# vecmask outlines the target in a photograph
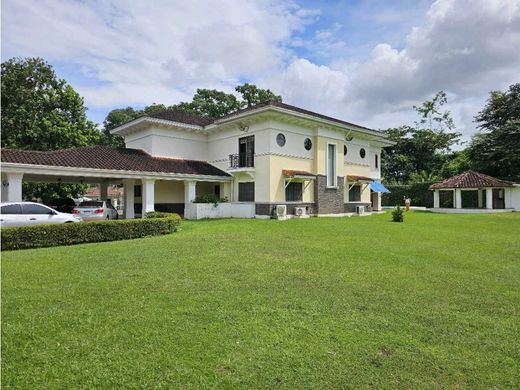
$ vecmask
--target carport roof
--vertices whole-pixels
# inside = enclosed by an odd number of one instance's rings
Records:
[[[1,149],[1,163],[7,163],[24,164],[42,166],[51,166],[73,168],[82,168],[142,172],[150,172],[174,174],[180,174],[229,177],[227,173],[204,161],[156,157],[150,155],[142,150],[126,148],[121,149],[105,146],[94,146],[52,151],[45,151]]]

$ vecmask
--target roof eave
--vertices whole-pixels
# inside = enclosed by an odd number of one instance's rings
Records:
[[[190,124],[168,120],[155,118],[147,116],[142,116],[131,121],[110,130],[110,134],[123,136],[133,132],[134,129],[140,125],[145,124],[155,124],[162,125],[174,128],[181,128],[189,130],[196,130],[200,131],[204,130],[204,127],[197,125]]]

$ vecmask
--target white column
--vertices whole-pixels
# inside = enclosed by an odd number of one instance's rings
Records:
[[[142,216],[144,219],[145,213],[155,210],[155,179],[142,179]]]
[[[439,190],[434,190],[434,208],[438,208],[440,207],[440,203]]]
[[[493,195],[492,188],[487,188],[485,189],[486,193],[486,209],[492,209],[493,207]]]
[[[132,219],[135,217],[134,206],[134,192],[135,180],[131,179],[123,179],[124,193],[124,219]]]
[[[99,184],[100,188],[100,200],[107,200],[108,196],[108,183],[105,183],[103,182]]]
[[[2,199],[2,201],[14,202],[18,202],[22,201],[22,185],[23,173],[7,173],[5,181],[3,181],[2,185],[5,189],[3,188],[2,194],[6,195],[6,199]]]
[[[458,209],[462,208],[462,201],[461,190],[459,189],[455,189],[455,207]]]
[[[190,203],[195,199],[196,195],[196,182],[192,181],[186,181],[184,182],[185,188],[185,195],[184,200],[185,204],[189,204]]]
[[[479,189],[477,190],[478,198],[478,208],[482,208],[483,206],[483,193],[482,191],[484,190]]]
[[[504,193],[504,204],[506,209],[511,208],[511,192],[510,194],[511,188],[505,188],[503,189]]]

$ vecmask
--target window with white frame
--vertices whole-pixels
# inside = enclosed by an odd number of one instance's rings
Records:
[[[337,181],[336,174],[336,144],[328,144],[327,149],[327,186],[330,187],[336,187],[336,179]]]

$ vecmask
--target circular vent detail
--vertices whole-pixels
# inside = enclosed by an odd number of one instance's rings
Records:
[[[304,147],[306,150],[310,150],[312,147],[312,142],[310,138],[306,138],[304,142]]]
[[[364,148],[361,148],[360,151],[360,156],[361,158],[365,158],[366,154],[366,152]]]

